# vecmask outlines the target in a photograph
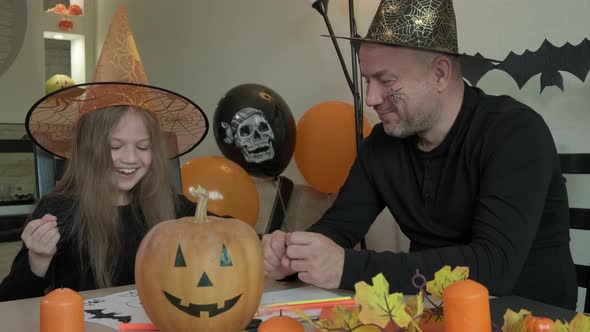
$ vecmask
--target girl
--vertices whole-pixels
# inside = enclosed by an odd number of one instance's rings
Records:
[[[161,129],[164,117],[156,112],[129,105],[119,105],[88,112],[80,117],[72,133],[71,145],[62,151],[69,159],[64,175],[52,192],[41,199],[22,233],[23,246],[13,262],[11,272],[0,284],[0,301],[42,296],[45,292],[56,287],[65,287],[79,291],[134,283],[134,266],[136,251],[144,235],[152,226],[161,221],[195,214],[195,204],[176,194],[170,178],[168,145]],[[33,139],[44,148],[55,154],[58,144],[48,144],[47,139],[41,140],[38,132],[33,129],[33,121],[28,116],[27,125]],[[180,152],[185,153],[197,145],[193,143]],[[197,137],[197,144],[202,137]]]

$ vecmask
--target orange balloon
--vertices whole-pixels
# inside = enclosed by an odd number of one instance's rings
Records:
[[[356,156],[356,149],[354,107],[347,103],[336,101],[331,101],[318,104],[307,111],[299,121],[297,127],[296,146],[294,156],[299,170],[310,186],[323,193],[337,193],[345,181]],[[363,137],[368,136],[372,127],[364,115],[363,120]]]
[[[197,202],[197,199],[192,196],[188,190],[191,186],[196,187],[201,186],[209,192],[208,211],[221,216],[229,216],[243,221],[254,227],[257,222],[259,211],[259,196],[254,183],[246,171],[236,163],[223,157],[217,156],[206,156],[192,159],[181,166],[181,173],[183,193],[186,197],[192,201]]]

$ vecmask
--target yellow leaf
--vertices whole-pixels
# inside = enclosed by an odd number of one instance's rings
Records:
[[[527,325],[530,319],[532,319],[532,315],[529,311],[525,310],[521,310],[517,313],[511,310],[512,309],[507,309],[504,316],[504,324],[502,327],[502,332],[527,332]]]
[[[457,267],[451,271],[451,267],[447,265],[435,273],[435,277],[434,280],[427,282],[426,289],[434,298],[438,300],[442,300],[442,294],[444,289],[456,281],[463,280],[467,279],[469,275],[469,268],[460,266]]]
[[[572,330],[567,322],[563,322],[563,323],[559,320],[557,320],[552,326],[550,331],[553,332],[571,332],[575,330]]]
[[[351,310],[340,306],[335,306],[332,310],[331,315],[331,319],[321,319],[317,321],[312,321],[302,310],[296,310],[295,313],[317,328],[323,331],[330,331],[349,332],[354,330],[356,332],[364,332],[380,331],[371,326],[365,327],[358,327],[362,325],[362,323],[359,319],[359,308],[357,307]]]
[[[364,325],[354,330],[353,332],[381,332],[382,330],[378,327],[374,325]]]
[[[307,315],[303,310],[299,309],[294,309],[293,312],[298,315],[298,316],[306,321],[311,324],[314,325],[314,321],[308,316]]]
[[[590,332],[590,316],[585,314],[579,313],[578,313],[569,324],[572,332]]]
[[[399,327],[408,327],[413,318],[405,311],[406,307],[403,294],[399,293],[389,294],[389,285],[382,273],[372,278],[373,286],[368,285],[366,282],[359,282],[355,284],[355,299],[357,303],[361,305],[361,310],[359,316],[360,320],[365,324],[374,324],[384,328],[392,319]]]
[[[408,312],[411,316],[415,318],[420,315],[424,312],[424,308],[423,295],[422,291],[421,291],[414,297],[409,298],[407,304]]]

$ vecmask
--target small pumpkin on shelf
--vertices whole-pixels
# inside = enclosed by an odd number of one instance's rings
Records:
[[[135,267],[135,277],[138,294],[147,315],[162,332],[200,331],[221,332],[242,331],[252,319],[260,302],[264,285],[263,262],[262,250],[258,236],[251,226],[238,219],[213,217],[206,214],[208,194],[203,188],[190,188],[190,194],[200,198],[195,217],[186,217],[162,222],[152,228],[144,237],[137,252]]]
[[[58,23],[58,27],[63,31],[68,32],[73,29],[74,25],[72,20],[68,18],[62,18]]]

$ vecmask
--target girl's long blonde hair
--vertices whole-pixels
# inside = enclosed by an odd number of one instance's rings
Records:
[[[92,112],[81,117],[75,129],[70,158],[63,176],[54,191],[73,197],[75,202],[74,220],[68,221],[64,234],[77,242],[82,264],[82,273],[89,267],[95,278],[97,288],[111,287],[114,274],[123,246],[119,213],[115,200],[118,189],[112,173],[114,169],[110,145],[111,132],[128,111],[139,115],[146,127],[151,141],[152,162],[146,174],[131,191],[131,204],[134,218],[141,218],[146,231],[158,222],[175,217],[175,196],[170,176],[170,170],[165,145],[158,121],[151,112],[138,108],[127,106],[113,106]],[[84,267],[87,258],[89,266]]]

